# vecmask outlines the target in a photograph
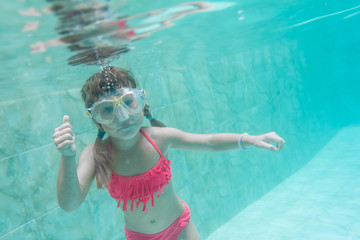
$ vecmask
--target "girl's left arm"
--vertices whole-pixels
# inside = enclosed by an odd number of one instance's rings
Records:
[[[284,147],[285,141],[274,132],[267,133],[262,135],[252,136],[254,135],[241,134],[229,133],[207,134],[196,134],[184,132],[180,130],[174,128],[164,127],[166,128],[161,128],[162,136],[165,137],[169,147],[173,148],[197,151],[225,151],[237,149],[242,148],[246,148],[254,146],[260,148],[267,149],[273,151],[279,151]]]

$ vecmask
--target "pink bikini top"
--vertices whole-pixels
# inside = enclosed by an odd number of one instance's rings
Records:
[[[155,166],[145,173],[140,175],[134,176],[123,176],[112,172],[112,174],[109,182],[107,188],[110,194],[114,199],[118,200],[118,208],[120,205],[121,200],[123,200],[123,211],[127,211],[127,206],[128,200],[131,200],[131,211],[133,211],[134,200],[138,200],[136,204],[136,208],[138,208],[141,201],[144,205],[142,210],[147,212],[147,208],[146,206],[147,202],[151,197],[152,205],[154,207],[154,193],[158,191],[157,197],[159,198],[165,187],[169,182],[172,176],[171,171],[170,164],[170,160],[165,158],[159,148],[149,136],[141,130],[140,131],[154,147],[160,155],[160,159]]]

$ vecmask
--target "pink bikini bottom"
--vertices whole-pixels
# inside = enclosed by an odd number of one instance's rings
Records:
[[[144,234],[130,231],[125,227],[125,236],[127,240],[176,240],[179,235],[182,231],[187,225],[190,219],[190,211],[186,203],[184,202],[185,209],[183,213],[166,229],[161,232],[153,234]]]

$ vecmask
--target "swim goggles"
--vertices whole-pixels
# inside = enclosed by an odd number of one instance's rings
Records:
[[[120,88],[115,91],[105,96],[96,102],[89,108],[87,110],[88,115],[95,119],[98,123],[103,124],[108,124],[112,122],[116,116],[120,122],[129,119],[129,116],[139,114],[145,106],[145,91],[141,89],[131,88]]]

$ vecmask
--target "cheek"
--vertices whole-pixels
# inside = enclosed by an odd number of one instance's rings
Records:
[[[141,112],[137,114],[137,120],[143,121],[144,115],[144,114],[145,113]]]
[[[141,114],[137,120],[137,123],[139,124],[136,124],[141,126],[143,124],[144,120],[144,116]]]
[[[112,135],[111,134],[114,130],[112,128],[108,127],[107,126],[103,124],[102,127],[103,125],[103,129],[108,135]]]

